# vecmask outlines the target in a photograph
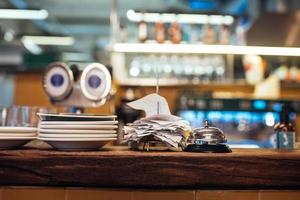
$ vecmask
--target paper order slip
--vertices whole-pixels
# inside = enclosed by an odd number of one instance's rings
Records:
[[[168,104],[165,98],[155,93],[151,94],[150,94],[142,98],[132,102],[126,104],[133,108],[137,110],[144,110],[147,117],[159,114],[164,114],[171,115]]]

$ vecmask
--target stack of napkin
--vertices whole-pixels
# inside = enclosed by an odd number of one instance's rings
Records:
[[[169,146],[177,148],[184,148],[186,141],[189,136],[191,132],[191,128],[188,121],[184,120],[181,118],[170,114],[170,113],[167,101],[162,97],[156,94],[151,94],[136,101],[127,104],[135,109],[144,110],[147,116],[138,120],[132,123],[128,123],[124,128],[124,141],[126,142],[134,148],[137,144],[143,143],[152,142],[153,140],[162,142]]]

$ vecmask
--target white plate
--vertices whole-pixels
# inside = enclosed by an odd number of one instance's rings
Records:
[[[118,121],[41,121],[40,124],[43,125],[113,125],[118,124]]]
[[[48,139],[50,138],[44,139],[46,138],[38,138],[41,140],[46,142],[54,148],[59,150],[70,151],[77,151],[92,150],[96,150],[102,147],[111,141],[116,140],[115,138],[109,138],[105,139],[97,138],[85,138],[84,142],[82,139],[71,139],[73,140],[68,139],[54,138]]]
[[[39,133],[48,133],[52,134],[50,133],[59,134],[114,134],[118,132],[115,130],[75,130],[77,129],[73,130],[56,129],[38,129]]]
[[[1,127],[0,128],[0,133],[21,133],[19,132],[26,133],[32,133],[37,132],[37,128],[33,127],[15,127],[3,126]]]
[[[0,141],[0,149],[11,149],[18,148],[24,145],[32,140],[36,139],[36,137],[31,137],[17,138],[11,137],[13,138],[1,138]]]
[[[3,136],[4,138],[9,137],[33,137],[37,136],[37,133],[0,133],[0,140]]]
[[[117,134],[44,134],[40,133],[39,136],[39,137],[44,138],[116,138],[117,136]]]
[[[94,138],[96,137],[90,138],[44,138],[38,137],[39,140],[46,141],[71,141],[69,142],[74,141],[113,141],[118,139],[116,138]]]
[[[4,140],[2,141],[11,140],[30,140],[37,139],[37,137],[13,137],[7,136],[9,137],[1,137],[0,141],[1,141]]]
[[[37,113],[37,114],[43,122],[44,121],[94,121],[113,120],[118,116],[114,115],[101,115],[83,114],[65,113]]]
[[[41,129],[61,129],[76,130],[80,129],[80,130],[84,129],[85,130],[97,130],[112,129],[116,129],[119,127],[116,125],[74,125],[46,125],[40,124],[39,127]]]

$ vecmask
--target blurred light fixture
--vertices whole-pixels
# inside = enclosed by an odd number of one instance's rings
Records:
[[[277,47],[255,46],[246,46],[224,45],[214,45],[192,44],[173,44],[143,43],[117,43],[113,45],[112,50],[116,52],[133,53],[173,53],[184,54],[188,53],[195,54],[201,53],[212,54],[227,54],[248,55],[246,54],[255,55],[278,56],[300,56],[300,48],[288,47]]]
[[[133,10],[128,10],[127,13],[127,17],[130,21],[137,22],[143,21],[148,22],[152,22],[154,23],[160,21],[167,23],[171,23],[175,21],[179,22],[180,23],[201,24],[213,24],[218,25],[222,24],[229,25],[233,23],[234,22],[234,18],[232,16],[228,15],[216,15],[194,14],[182,14],[160,13],[140,13],[136,12]]]
[[[15,35],[14,31],[10,30],[9,30],[5,32],[4,35],[4,40],[8,42],[10,42],[14,40],[15,36]]]
[[[42,20],[47,18],[48,16],[48,11],[46,10],[32,10],[14,9],[0,9],[0,19],[20,19],[37,20]]]
[[[39,46],[30,40],[24,40],[23,43],[24,47],[31,53],[37,55],[42,53],[43,51],[40,46]]]
[[[23,36],[21,39],[23,43],[27,41],[30,41],[35,44],[40,45],[50,45],[65,46],[69,46],[74,44],[74,38],[72,37],[67,37],[49,36]]]
[[[266,125],[271,127],[275,125],[275,118],[273,113],[268,113],[270,112],[266,113],[265,120]]]

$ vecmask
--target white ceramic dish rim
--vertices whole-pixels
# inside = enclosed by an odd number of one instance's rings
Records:
[[[105,119],[110,119],[108,118],[114,119],[118,116],[114,115],[88,115],[80,114],[64,113],[37,113],[38,116],[47,116],[58,117],[62,117],[79,118],[91,118],[96,119],[94,118]]]
[[[39,134],[39,137],[46,138],[57,138],[55,137],[60,138],[117,138],[117,134]]]
[[[38,132],[41,133],[47,133],[52,134],[50,133],[57,134],[88,134],[114,134],[118,132],[115,130],[87,130],[65,129],[38,129]]]
[[[38,137],[39,140],[44,141],[53,141],[70,142],[79,142],[83,141],[81,142],[96,141],[114,141],[118,139],[116,138],[44,138]]]
[[[101,129],[109,130],[113,130],[118,128],[118,126],[116,125],[77,125],[74,124],[70,125],[46,125],[40,124],[39,127],[39,129],[61,129],[68,130],[73,129],[73,130],[77,129],[82,130],[103,130]]]
[[[32,133],[37,132],[37,128],[35,127],[23,127],[7,126],[0,126],[0,133],[5,133],[10,132],[17,133],[15,132],[22,133]]]
[[[0,137],[0,141],[3,140],[33,140],[38,138],[36,137]]]
[[[118,124],[118,121],[41,121],[40,124],[43,125],[113,125]]]
[[[0,138],[3,137],[34,137],[38,135],[37,133],[0,133]]]

